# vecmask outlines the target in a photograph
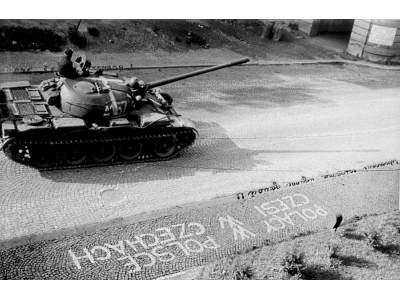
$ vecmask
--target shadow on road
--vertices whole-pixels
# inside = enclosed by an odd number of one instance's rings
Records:
[[[259,150],[251,150],[239,148],[228,136],[225,130],[218,124],[214,122],[212,123],[196,122],[195,126],[199,129],[201,138],[191,147],[178,156],[168,161],[122,165],[66,170],[49,171],[41,172],[41,176],[56,182],[68,182],[94,184],[106,184],[108,185],[126,183],[144,182],[176,179],[187,176],[192,176],[198,171],[204,169],[211,171],[214,173],[247,170],[251,171],[259,164],[266,165],[270,164],[263,160],[258,160],[254,158],[265,151]]]
[[[279,107],[287,107],[304,104],[313,104],[324,105],[329,104],[333,105],[332,101],[315,96],[309,88],[292,83],[286,86],[285,85],[268,87],[262,86],[253,86],[255,85],[242,86],[239,82],[236,86],[228,85],[223,85],[216,87],[212,87],[213,93],[208,92],[206,93],[197,88],[192,89],[190,92],[186,91],[185,95],[181,95],[176,102],[179,110],[185,111],[196,110],[194,111],[204,110],[208,112],[219,113],[224,113],[231,107],[239,106],[260,109],[265,109]],[[175,91],[175,94],[180,94],[179,91]],[[180,98],[187,101],[179,101]]]
[[[169,161],[133,164],[68,170],[48,171],[40,173],[42,176],[55,182],[68,182],[92,184],[105,184],[109,185],[126,183],[147,182],[165,180],[178,179],[182,177],[194,176],[196,172],[203,171],[207,171],[213,173],[247,171],[264,172],[271,168],[272,163],[267,159],[261,159],[260,155],[270,154],[323,153],[354,152],[373,152],[378,150],[370,149],[338,150],[319,150],[315,149],[293,150],[288,149],[276,150],[251,150],[238,147],[236,143],[228,136],[224,128],[215,122],[208,123],[204,122],[195,122],[195,126],[199,129],[200,137],[193,146]]]

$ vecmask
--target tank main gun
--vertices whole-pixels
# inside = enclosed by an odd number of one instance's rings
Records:
[[[210,72],[220,69],[229,67],[242,64],[248,62],[249,60],[248,58],[244,58],[239,60],[228,63],[205,68],[191,72],[179,75],[164,79],[156,81],[151,82],[146,84],[146,89],[150,89],[161,86],[181,80],[199,75]]]

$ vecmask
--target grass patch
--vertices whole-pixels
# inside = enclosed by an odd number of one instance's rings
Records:
[[[34,27],[10,26],[0,26],[0,50],[5,51],[45,50],[56,51],[60,51],[62,47],[67,43],[66,39],[62,36],[49,29]]]
[[[70,26],[68,29],[68,37],[71,43],[79,47],[80,48],[85,48],[87,45],[87,39],[85,35],[81,33],[77,30],[76,26]]]
[[[99,37],[100,33],[100,31],[96,28],[98,27],[88,27],[87,30],[88,30],[88,34],[94,37]]]
[[[372,231],[365,233],[364,232],[366,239],[367,245],[371,247],[376,250],[377,250],[383,247],[382,237],[381,236],[377,231],[373,230]]]
[[[235,270],[234,275],[234,279],[237,280],[250,280],[254,278],[254,270],[252,266],[248,265],[245,265],[247,266],[244,266]]]
[[[295,248],[290,252],[286,253],[281,263],[283,272],[290,278],[293,277],[300,279],[304,276],[304,272],[306,268],[306,264],[304,260],[305,256],[303,252],[299,252],[297,248]]]
[[[286,279],[293,280],[381,279],[400,279],[400,211],[377,215],[371,215],[351,218],[351,222],[344,222],[336,234],[329,230],[292,236],[293,239],[277,243],[267,243],[256,248],[217,262],[208,266],[201,279],[255,279],[278,280]]]

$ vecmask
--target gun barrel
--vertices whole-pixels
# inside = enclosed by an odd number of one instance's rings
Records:
[[[249,59],[248,58],[244,58],[239,60],[228,63],[202,69],[176,76],[161,80],[151,82],[147,84],[147,88],[149,89],[160,86],[164,85],[184,79],[195,76],[214,71],[220,69],[237,65],[245,63],[249,61]]]

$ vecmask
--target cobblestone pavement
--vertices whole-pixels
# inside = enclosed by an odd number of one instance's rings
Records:
[[[195,122],[200,132],[200,137],[194,146],[177,158],[166,162],[49,172],[42,172],[14,163],[0,154],[0,241],[93,225],[97,226],[133,216],[140,218],[149,212],[203,202],[244,191],[268,185],[275,181],[280,183],[342,169],[357,168],[369,163],[397,158],[400,152],[399,125],[400,104],[398,100],[400,77],[396,71],[386,71],[354,66],[339,66],[320,65],[316,66],[260,66],[236,67],[172,84],[166,88],[175,99],[177,110]],[[158,70],[140,70],[135,75],[148,81],[190,71],[187,69],[162,69]],[[30,79],[36,83],[49,75],[32,76],[22,76],[6,77],[0,74],[0,81]]]
[[[74,234],[48,236],[37,241],[19,245],[3,244],[0,253],[0,278],[5,279],[153,279],[205,264],[219,258],[236,253],[250,250],[258,246],[283,240],[302,233],[326,229],[330,235],[336,214],[341,212],[345,221],[356,215],[386,212],[399,208],[399,171],[397,163],[382,168],[366,169],[356,172],[350,171],[331,178],[321,179],[287,188],[263,189],[221,199],[217,202],[209,202],[194,208],[167,210],[157,216],[150,216],[142,221],[128,220],[99,229],[89,230]]]

